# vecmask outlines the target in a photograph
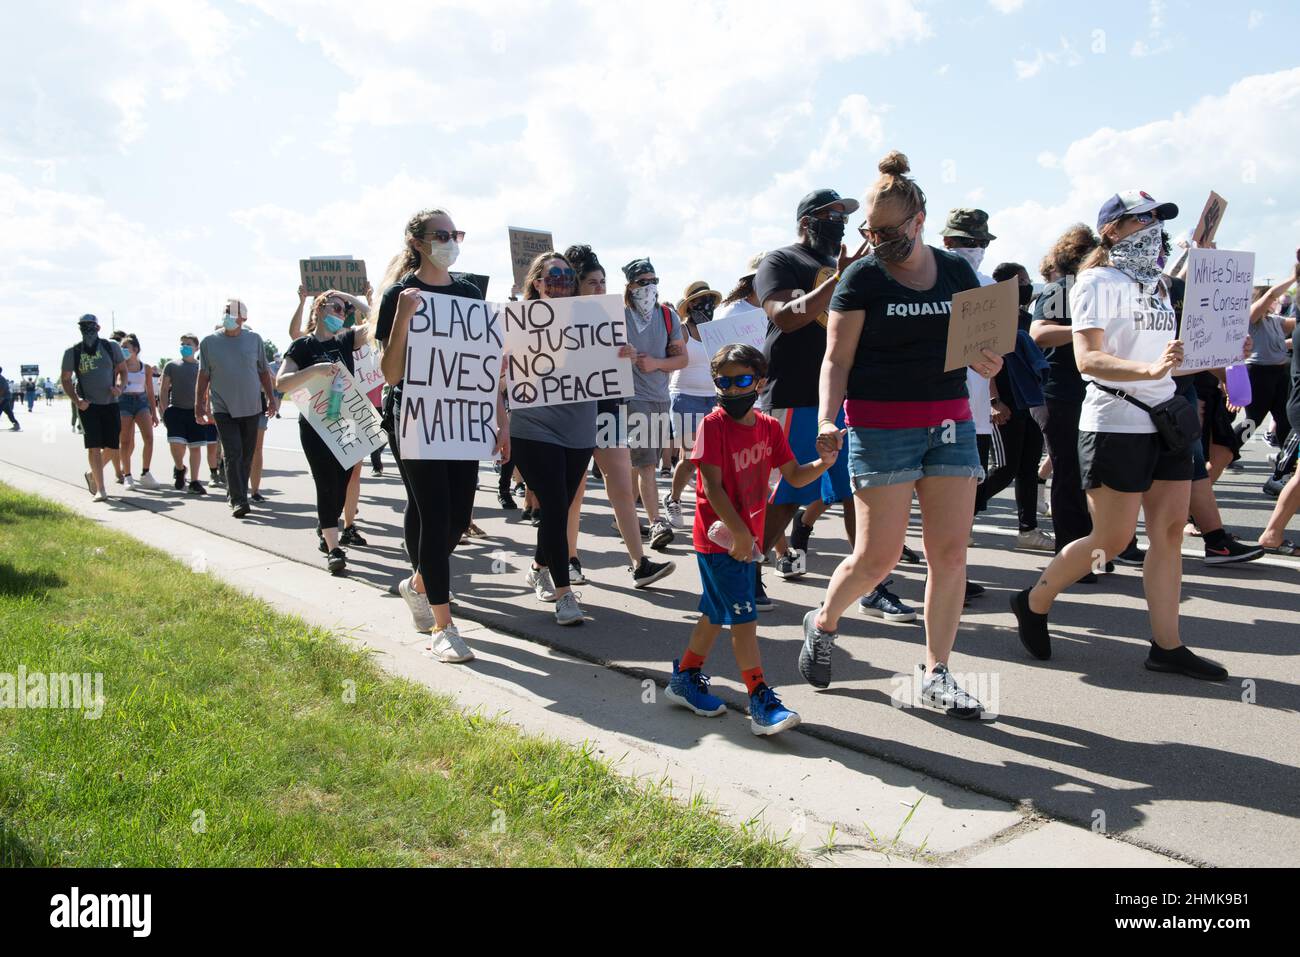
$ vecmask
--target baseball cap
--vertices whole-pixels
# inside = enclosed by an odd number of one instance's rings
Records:
[[[84,314],[77,320],[78,326],[93,325],[97,328],[99,327],[99,322],[96,316],[92,314]]]
[[[1119,219],[1124,216],[1154,211],[1160,220],[1167,221],[1177,217],[1179,213],[1178,205],[1171,203],[1160,203],[1145,191],[1135,189],[1118,193],[1108,199],[1102,206],[1097,219],[1098,232],[1106,225]]]
[[[797,222],[805,216],[811,215],[830,205],[838,204],[842,205],[846,214],[850,214],[858,210],[860,205],[857,200],[841,197],[836,190],[825,188],[812,191],[798,203],[796,218]]]
[[[975,208],[957,208],[950,211],[945,227],[940,234],[945,237],[964,238],[984,242],[990,242],[996,239],[988,230],[988,212]]]

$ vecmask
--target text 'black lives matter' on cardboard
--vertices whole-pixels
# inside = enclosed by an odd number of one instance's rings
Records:
[[[536,255],[554,250],[552,234],[548,231],[513,227],[508,227],[510,250],[514,282],[516,287],[522,288],[527,271]]]
[[[621,295],[607,295],[548,300],[526,300],[502,304],[502,318],[505,330],[507,391],[512,409],[560,405],[633,395],[632,359],[619,356],[620,349],[627,344],[625,312]]]
[[[359,297],[364,296],[367,279],[365,261],[355,259],[342,259],[310,258],[300,260],[300,270],[301,282],[309,296],[315,296],[330,290],[335,290]]]
[[[951,371],[968,366],[983,359],[982,350],[986,349],[999,356],[1014,351],[1019,307],[1019,281],[1015,276],[1001,282],[957,293],[952,300],[946,357],[944,371]]]

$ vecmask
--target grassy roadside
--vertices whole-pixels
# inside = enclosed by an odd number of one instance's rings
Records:
[[[0,709],[0,866],[342,866],[471,865],[781,866],[799,863],[792,850],[726,824],[699,801],[685,807],[652,788],[640,788],[574,748],[522,734],[508,725],[459,712],[450,700],[381,673],[366,656],[129,538],[102,530],[73,512],[0,484],[0,673],[103,673],[104,706],[97,721],[69,709]]]

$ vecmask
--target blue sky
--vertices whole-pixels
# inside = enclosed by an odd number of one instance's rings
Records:
[[[652,5],[504,0],[345,3],[125,0],[119,3],[29,4],[9,12],[12,43],[0,90],[0,207],[9,223],[0,246],[6,373],[27,361],[52,371],[82,312],[94,312],[143,337],[146,358],[172,354],[180,331],[210,329],[226,296],[244,297],[254,326],[283,347],[302,255],[343,253],[364,257],[374,277],[400,245],[403,223],[418,208],[441,204],[468,234],[459,268],[492,275],[492,294],[509,292],[506,225],[550,227],[558,243],[591,242],[611,272],[634,255],[650,255],[673,294],[698,277],[726,290],[752,253],[792,241],[797,198],[823,184],[858,197],[888,149],[904,150],[930,199],[930,242],[953,205],[988,209],[996,241],[986,262],[1016,259],[1033,268],[1056,235],[1075,220],[1091,221],[1106,195],[1133,186],[1181,204],[1189,228],[1212,188],[1229,199],[1219,246],[1256,251],[1260,276],[1281,275],[1300,240],[1300,61],[1294,51],[1300,19],[1293,4],[1180,2],[1063,4],[1047,0],[662,2]]]

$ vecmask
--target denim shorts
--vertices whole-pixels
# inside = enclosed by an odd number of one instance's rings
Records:
[[[852,428],[848,430],[847,457],[851,483],[855,491],[913,482],[926,477],[953,477],[983,480],[985,472],[981,466],[973,420],[937,426],[894,429]]]
[[[118,397],[119,414],[123,418],[134,418],[138,415],[149,412],[149,405],[147,396],[143,393],[124,393]]]
[[[680,393],[672,393],[670,397],[674,438],[680,443],[686,438],[694,438],[703,419],[716,408],[717,402],[716,396],[696,396]]]

